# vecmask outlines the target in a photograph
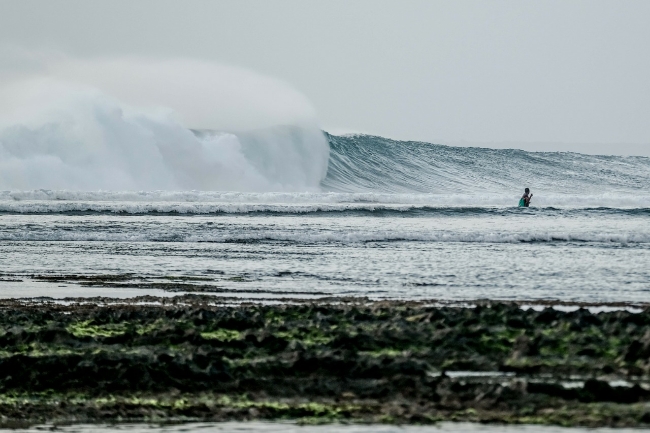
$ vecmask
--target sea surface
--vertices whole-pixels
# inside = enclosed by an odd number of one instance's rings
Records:
[[[538,300],[602,303],[650,301],[650,159],[642,157],[595,156],[570,153],[533,153],[524,151],[450,147],[361,135],[337,136],[326,134],[330,152],[327,174],[316,188],[287,192],[186,191],[98,191],[41,189],[0,191],[0,297],[136,296],[140,294],[177,295],[127,281],[163,281],[212,286],[225,291],[214,295],[258,299],[355,296],[371,298],[461,300],[489,299]],[[38,275],[120,275],[127,283],[117,287],[92,287],[43,281]],[[525,186],[534,193],[530,209],[516,207]]]

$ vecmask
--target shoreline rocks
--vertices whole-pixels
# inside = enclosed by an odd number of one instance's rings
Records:
[[[261,419],[292,419],[307,422],[361,422],[432,423],[442,421],[463,421],[598,426],[642,426],[650,424],[650,308],[638,313],[615,311],[593,314],[585,309],[568,312],[547,308],[541,311],[521,309],[516,303],[486,302],[472,308],[436,307],[417,302],[352,300],[344,302],[311,301],[300,304],[217,306],[200,296],[184,296],[172,301],[160,298],[159,305],[141,305],[127,299],[106,303],[59,303],[0,300],[0,425],[9,426],[21,422],[211,421]]]

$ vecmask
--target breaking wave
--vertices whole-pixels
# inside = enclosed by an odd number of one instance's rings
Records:
[[[44,70],[21,78],[0,80],[0,190],[31,190],[40,189],[78,191],[171,190],[249,191],[318,191],[327,170],[329,148],[325,136],[317,125],[313,111],[304,97],[286,85],[248,71],[193,61],[152,62],[120,59],[111,61],[87,61],[63,60],[42,66]],[[203,131],[187,128],[187,124],[200,127],[211,126],[217,130]]]
[[[41,79],[22,85],[30,96],[20,103],[15,118],[0,121],[0,191],[0,212],[21,213],[64,212],[182,213],[315,212],[346,211],[432,211],[441,207],[514,207],[524,187],[533,189],[535,207],[628,208],[650,208],[650,157],[599,156],[570,153],[455,147],[361,135],[335,136],[319,130],[314,120],[296,120],[292,123],[237,131],[191,130],[179,123],[170,110],[132,107],[91,87]]]
[[[34,126],[16,124],[0,129],[0,188],[10,190],[31,190],[41,188],[72,191],[107,190],[222,190],[247,191],[292,191],[317,190],[326,172],[328,150],[326,141],[319,129],[302,126],[282,126],[237,133],[191,131],[169,118],[159,118],[135,111],[126,111],[115,102],[99,97],[91,97],[87,103],[92,105],[89,109],[69,110],[65,113],[65,119],[47,121]]]

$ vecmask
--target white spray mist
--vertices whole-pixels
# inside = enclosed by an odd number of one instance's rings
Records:
[[[0,190],[52,189],[83,190],[183,190],[258,191],[316,191],[327,170],[329,147],[316,122],[313,108],[303,96],[283,83],[242,69],[189,60],[156,61],[133,59],[76,60],[58,56],[43,56],[40,63],[35,63],[33,53],[30,57],[32,67],[17,74],[5,67],[4,79],[0,85]]]

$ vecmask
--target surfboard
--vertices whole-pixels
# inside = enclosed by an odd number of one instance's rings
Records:
[[[519,205],[517,206],[521,207],[525,207],[525,199],[522,197],[519,202]]]

